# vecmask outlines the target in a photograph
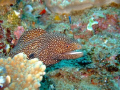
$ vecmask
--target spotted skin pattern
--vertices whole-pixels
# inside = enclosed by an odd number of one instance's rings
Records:
[[[58,62],[62,59],[73,59],[78,58],[82,56],[82,52],[81,54],[68,54],[66,53],[74,50],[81,49],[81,47],[77,42],[72,39],[70,39],[64,35],[59,33],[48,33],[44,30],[40,29],[33,29],[35,30],[26,31],[20,38],[17,44],[11,51],[9,54],[9,56],[13,56],[12,57],[16,54],[21,53],[19,52],[24,52],[28,57],[29,58],[38,58],[42,61],[43,61],[44,64],[49,65],[54,64]]]

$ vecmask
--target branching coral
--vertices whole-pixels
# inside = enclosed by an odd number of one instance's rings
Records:
[[[35,58],[30,60],[28,60],[26,55],[24,53],[20,53],[16,55],[12,58],[8,57],[7,59],[3,58],[4,59],[0,59],[0,66],[5,67],[6,69],[6,74],[10,76],[11,77],[11,81],[12,81],[10,84],[5,87],[6,86],[2,86],[4,87],[4,90],[37,90],[38,88],[39,86],[40,88],[40,83],[39,83],[42,79],[42,78],[45,73],[44,71],[46,68],[45,64],[44,66],[43,64],[40,60],[39,62],[39,59]]]

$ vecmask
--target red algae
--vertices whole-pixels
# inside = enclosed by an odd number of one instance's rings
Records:
[[[0,27],[0,53],[4,53],[6,56],[7,54],[10,50],[11,47],[12,49],[14,45],[10,42],[14,39],[13,38],[11,35],[11,31],[7,28],[6,30],[2,28],[1,24]],[[7,47],[8,45],[8,49]]]

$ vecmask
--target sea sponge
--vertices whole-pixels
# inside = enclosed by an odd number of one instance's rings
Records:
[[[43,75],[45,75],[45,72],[44,72],[46,68],[46,66],[40,61],[38,61],[40,60],[36,58],[28,60],[27,57],[28,56],[23,53],[20,53],[16,55],[13,58],[9,57],[7,59],[3,58],[0,59],[0,66],[5,67],[6,71],[6,75],[9,75],[11,79],[11,83],[9,85],[5,86],[3,86],[4,88],[4,90],[37,90],[40,86],[40,82],[42,79]]]

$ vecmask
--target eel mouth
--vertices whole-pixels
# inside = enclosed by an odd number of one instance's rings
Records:
[[[75,50],[68,52],[67,52],[63,54],[74,55],[82,54],[84,53],[80,51],[82,50]]]
[[[74,59],[79,58],[83,56],[83,52],[80,51],[82,50],[77,49],[79,50],[75,50],[67,52],[61,54],[59,58],[62,57],[62,59]]]
[[[75,50],[71,51],[59,54],[56,58],[55,56],[55,59],[74,59],[79,58],[83,56],[83,52],[80,51],[82,50]]]

